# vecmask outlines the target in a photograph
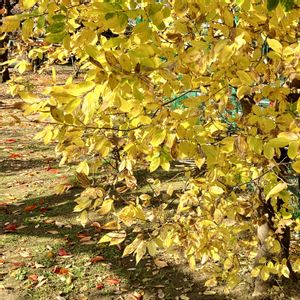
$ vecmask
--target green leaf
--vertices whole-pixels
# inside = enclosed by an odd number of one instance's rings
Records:
[[[279,2],[279,0],[268,0],[267,3],[267,8],[269,11],[273,10],[278,6]]]
[[[292,9],[293,9],[293,8],[295,5],[295,1],[293,0],[280,0],[280,4],[283,6],[286,11],[288,11]]]

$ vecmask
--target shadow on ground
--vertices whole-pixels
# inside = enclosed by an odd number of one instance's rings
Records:
[[[10,238],[15,243],[25,238],[39,243],[39,240],[46,239],[61,239],[64,249],[75,257],[79,257],[83,254],[87,254],[91,256],[101,255],[105,258],[105,262],[116,276],[126,283],[128,290],[134,291],[139,289],[145,291],[145,299],[157,299],[157,291],[162,290],[164,294],[164,299],[174,299],[182,294],[186,295],[191,299],[215,299],[217,300],[226,299],[226,295],[205,295],[201,294],[205,289],[202,281],[194,279],[176,266],[170,265],[159,270],[150,257],[146,258],[136,266],[135,261],[133,257],[122,258],[122,249],[100,245],[96,243],[86,244],[79,242],[78,234],[94,237],[96,242],[104,233],[93,227],[84,228],[79,225],[74,225],[74,221],[75,215],[72,211],[74,206],[74,199],[81,190],[75,189],[61,196],[51,195],[47,197],[42,197],[32,198],[22,201],[22,205],[18,206],[14,205],[5,205],[0,208],[1,233]],[[118,299],[117,295],[102,292],[95,289],[90,290],[88,299]],[[5,228],[4,224],[16,224],[21,228],[11,232],[3,230]],[[50,219],[57,220],[63,220],[63,223],[49,223]],[[24,211],[29,207],[33,208],[35,204],[38,207],[28,212]],[[68,220],[72,220],[72,225],[69,224]],[[27,298],[23,296],[22,300]]]

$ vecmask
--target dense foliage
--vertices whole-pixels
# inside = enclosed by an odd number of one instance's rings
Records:
[[[2,28],[2,38],[9,32],[18,31],[21,41],[16,48],[18,55],[16,68],[21,75],[30,69],[30,61],[24,57],[25,51],[31,59],[46,57],[45,66],[67,62],[73,56],[85,80],[75,81],[71,76],[63,86],[55,84],[56,72],[52,68],[53,80],[45,90],[42,98],[30,91],[15,78],[10,82],[11,92],[20,95],[27,104],[25,114],[38,113],[40,121],[46,124],[44,130],[36,136],[46,143],[57,141],[56,152],[61,158],[61,164],[78,161],[77,175],[87,188],[77,200],[75,211],[81,213],[80,220],[84,225],[88,220],[88,210],[96,210],[102,218],[101,228],[111,231],[101,238],[100,242],[108,242],[112,245],[119,244],[128,238],[130,242],[124,250],[124,255],[135,253],[137,262],[147,253],[154,257],[160,250],[186,258],[192,268],[198,267],[212,275],[205,285],[214,286],[220,278],[226,280],[230,289],[241,281],[239,274],[245,261],[253,276],[268,280],[271,274],[288,277],[291,271],[300,272],[300,259],[289,255],[286,240],[291,232],[300,232],[300,220],[292,218],[293,203],[297,202],[290,188],[289,178],[300,172],[299,138],[300,130],[299,118],[300,106],[297,91],[300,79],[299,5],[289,1],[252,1],[208,0],[188,1],[184,0],[166,1],[75,1],[22,0],[22,14],[5,17]],[[187,172],[188,179],[184,187],[179,189],[171,182],[164,184],[157,179],[150,182],[153,191],[144,193],[140,190],[136,178],[137,170],[148,168],[151,173],[159,169],[170,171],[172,161],[193,159],[198,172]],[[102,182],[100,186],[90,186],[89,176],[104,168],[112,172],[111,181]],[[191,95],[174,108],[172,104],[185,95]],[[129,190],[135,192],[125,199],[122,195]],[[266,99],[270,105],[263,107],[259,104]],[[281,159],[285,147],[287,161]]]

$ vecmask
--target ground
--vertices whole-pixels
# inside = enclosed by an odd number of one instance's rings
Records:
[[[229,295],[224,295],[220,289],[207,289],[203,284],[205,278],[198,272],[191,272],[185,264],[176,262],[164,256],[153,259],[147,256],[137,267],[133,257],[122,258],[122,249],[97,244],[102,232],[92,224],[84,228],[76,220],[77,214],[73,213],[74,200],[81,190],[75,185],[63,194],[57,195],[57,186],[62,183],[69,184],[74,170],[74,166],[59,167],[54,150],[55,144],[46,145],[32,138],[42,128],[41,124],[31,123],[34,117],[23,118],[18,98],[7,95],[7,85],[3,84],[0,87],[0,232],[1,236],[0,251],[0,299],[56,299],[60,300],[69,299],[79,300],[90,299],[148,300],[155,299],[250,299],[251,281],[249,274],[245,273],[246,282]],[[274,295],[270,295],[270,299],[299,299],[291,293],[287,297],[287,290],[281,286],[274,288]],[[31,81],[38,82],[40,88],[46,85],[51,78],[36,74],[29,74],[25,77],[29,86]],[[69,71],[58,73],[59,80],[64,80]],[[19,118],[22,123],[12,123]]]

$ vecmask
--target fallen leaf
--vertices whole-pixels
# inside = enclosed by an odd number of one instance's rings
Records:
[[[59,169],[55,169],[49,168],[51,169],[47,169],[48,172],[52,174],[56,174],[60,173],[60,170]]]
[[[69,270],[67,268],[61,267],[56,267],[58,266],[54,267],[53,271],[55,274],[64,275],[69,274]]]
[[[43,285],[47,282],[47,279],[43,279],[42,281],[39,277],[39,281],[40,281],[35,287],[35,289],[37,289]]]
[[[81,244],[82,243],[90,241],[92,237],[91,236],[87,236],[80,239]]]
[[[143,298],[143,294],[135,291],[132,295],[136,300],[142,300]]]
[[[110,285],[119,285],[120,284],[120,280],[118,279],[106,279],[106,283]]]
[[[58,250],[57,254],[60,256],[66,256],[71,255],[63,248],[62,248]]]
[[[4,231],[7,232],[12,232],[16,231],[17,227],[17,225],[15,224],[9,224],[5,226],[4,227]]]
[[[26,212],[30,212],[36,209],[37,207],[37,205],[33,204],[35,205],[26,206],[23,210]]]
[[[155,261],[154,262],[157,267],[162,268],[167,267],[168,265],[168,263],[164,261],[157,258],[153,260]]]
[[[99,283],[97,284],[96,285],[96,289],[100,290],[104,288],[104,284],[103,283]]]
[[[89,234],[88,233],[80,232],[78,234],[77,232],[77,237],[81,239],[82,238],[89,236]]]
[[[12,159],[18,158],[22,157],[22,154],[17,153],[14,153],[10,154],[9,158]]]
[[[30,274],[32,275],[28,275],[28,279],[35,282],[38,281],[38,275],[34,274]]]
[[[55,221],[55,225],[60,228],[62,228],[65,224],[61,222],[57,221]]]
[[[47,257],[49,258],[53,258],[54,257],[54,253],[50,251],[48,252],[47,253]]]
[[[47,233],[54,234],[58,234],[59,232],[55,230],[50,230],[48,231],[47,232]]]
[[[45,266],[36,262],[34,264],[35,268],[45,268]]]
[[[25,266],[25,263],[23,262],[12,262],[12,266],[13,264],[12,269],[14,270],[19,268]]]
[[[24,257],[22,258],[26,258],[30,257],[30,254],[26,251],[22,251],[18,254],[20,254],[20,256]]]
[[[162,289],[159,289],[158,291],[158,295],[157,295],[159,299],[164,299],[165,297],[165,295]]]
[[[203,292],[203,295],[215,295],[216,293],[216,291],[208,290],[207,290]]]
[[[91,257],[91,262],[94,263],[103,261],[106,259],[102,256],[96,256],[92,258]]]
[[[3,141],[5,142],[3,143],[8,143],[8,144],[17,142],[17,140],[15,139],[7,139]]]
[[[5,260],[4,259],[0,259],[0,265],[4,264],[5,262]]]
[[[41,213],[47,212],[48,210],[49,209],[45,207],[41,207],[40,210]]]
[[[98,222],[93,222],[90,226],[95,228],[100,229],[101,227],[100,223]]]

